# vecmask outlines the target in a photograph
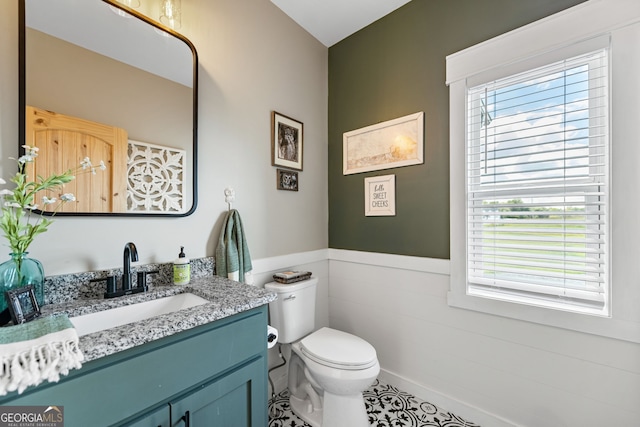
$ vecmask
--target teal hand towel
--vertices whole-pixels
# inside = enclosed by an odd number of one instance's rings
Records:
[[[217,275],[248,284],[253,284],[252,268],[251,259],[240,215],[237,210],[233,209],[227,212],[220,235],[218,244],[215,254],[215,269]]]
[[[70,370],[80,368],[84,357],[78,346],[79,338],[72,324],[66,315],[40,317],[28,323],[0,328],[0,392],[0,396],[16,390],[21,394],[27,387],[37,385],[46,380],[52,382],[58,382],[61,375],[67,375]]]

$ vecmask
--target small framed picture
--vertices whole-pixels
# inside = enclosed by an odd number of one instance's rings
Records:
[[[33,285],[22,287],[4,292],[11,317],[14,324],[19,324],[27,322],[41,315],[39,304],[36,299]]]
[[[277,189],[280,190],[298,191],[298,172],[291,171],[289,170],[277,169]]]
[[[272,113],[272,165],[302,171],[303,167],[303,123],[281,114],[274,111]]]
[[[395,175],[376,176],[365,178],[365,216],[396,216]]]

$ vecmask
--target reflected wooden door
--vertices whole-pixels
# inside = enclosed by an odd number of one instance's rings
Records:
[[[58,212],[126,212],[126,178],[128,135],[124,129],[110,126],[33,107],[26,106],[26,131],[25,144],[39,148],[39,154],[34,164],[33,176],[48,176],[76,168],[84,158],[88,157],[95,166],[102,160],[108,168],[103,171],[98,170],[95,175],[86,171],[76,174],[76,179],[65,185],[64,189],[57,194],[39,194],[36,200],[42,210],[53,210],[56,204],[46,207],[42,206],[41,199],[43,195],[50,197],[59,197],[63,193],[74,193],[76,202],[65,203]]]

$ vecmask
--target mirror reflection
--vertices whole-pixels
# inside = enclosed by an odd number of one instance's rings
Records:
[[[129,9],[118,9],[115,2],[107,0],[22,0],[21,75],[21,117],[23,133],[20,143],[40,148],[34,173],[45,176],[77,166],[87,156],[95,164],[104,161],[108,169],[95,175],[83,174],[64,190],[76,194],[77,203],[67,203],[62,214],[79,215],[188,215],[194,210],[196,189],[195,175],[196,143],[197,56],[193,45],[184,37],[151,21]]]

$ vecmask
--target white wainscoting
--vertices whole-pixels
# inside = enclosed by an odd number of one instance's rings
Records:
[[[329,249],[329,326],[361,336],[375,346],[382,368],[381,379],[482,426],[575,426],[640,425],[640,345],[628,342],[451,307],[446,303],[449,286],[448,261]]]
[[[484,427],[525,426],[535,427],[637,425],[640,419],[640,345],[623,341],[451,307],[446,303],[449,286],[449,261],[396,255],[329,249],[253,261],[257,285],[270,282],[273,272],[291,268],[311,271],[320,279],[316,320],[318,326],[328,325],[362,337],[375,346],[382,369],[380,378],[389,383]],[[277,393],[286,387],[286,368],[279,368],[270,373]],[[280,363],[277,351],[270,350],[269,367]]]

